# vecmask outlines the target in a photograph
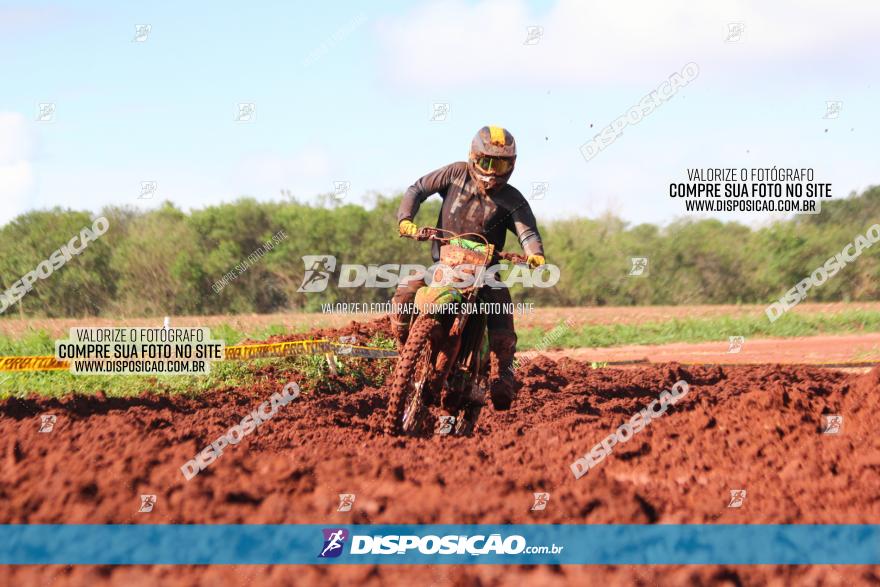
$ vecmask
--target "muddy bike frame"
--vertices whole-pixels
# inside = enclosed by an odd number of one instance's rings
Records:
[[[415,298],[416,316],[393,377],[391,398],[386,428],[392,433],[424,434],[427,430],[428,405],[436,405],[440,393],[440,406],[454,416],[448,430],[440,434],[471,435],[480,411],[485,402],[486,353],[483,345],[486,328],[486,314],[481,312],[462,311],[466,304],[475,303],[483,286],[458,287],[443,284],[420,287]],[[444,266],[468,267],[474,272],[484,269],[495,259],[525,263],[526,256],[496,250],[482,235],[469,233],[457,234],[437,228],[423,228],[409,238],[421,241],[439,241],[445,245],[441,248],[441,262]]]

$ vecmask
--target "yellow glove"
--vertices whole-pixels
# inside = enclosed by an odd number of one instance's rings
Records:
[[[418,227],[414,223],[409,220],[402,220],[399,224],[399,234],[402,236],[415,236],[418,231]]]
[[[545,260],[544,256],[540,255],[529,255],[527,259],[527,263],[530,268],[534,269],[545,264]]]

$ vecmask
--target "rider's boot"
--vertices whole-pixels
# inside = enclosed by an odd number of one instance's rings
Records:
[[[518,387],[514,377],[513,367],[514,355],[516,348],[517,337],[514,331],[507,330],[489,331],[489,365],[490,369],[489,378],[490,396],[495,410],[505,410],[509,409],[516,395]]]

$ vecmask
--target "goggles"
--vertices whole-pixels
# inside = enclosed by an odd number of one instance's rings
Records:
[[[495,157],[479,156],[475,156],[473,160],[477,168],[488,174],[497,175],[504,175],[513,169],[515,163],[510,159]]]

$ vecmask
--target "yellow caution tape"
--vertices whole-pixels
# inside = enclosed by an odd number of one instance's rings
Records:
[[[251,345],[242,345],[226,347],[224,356],[225,360],[260,358],[264,357],[285,356],[299,354],[320,354],[325,352],[332,351],[333,343],[322,338],[321,340],[309,340]]]
[[[262,344],[229,346],[225,348],[224,360],[244,360],[258,358],[288,356],[303,354],[318,354],[331,353],[356,357],[375,358],[392,358],[397,356],[396,351],[333,342],[325,339]],[[0,372],[50,371],[57,370],[69,370],[70,366],[69,361],[59,361],[53,356],[0,356]]]
[[[300,354],[320,354],[331,353],[342,356],[369,358],[394,358],[399,354],[393,350],[339,343],[323,339],[263,344],[230,346],[225,348],[224,360],[244,360],[258,358],[288,356]],[[59,361],[53,356],[0,356],[0,372],[57,371],[70,369],[69,361]],[[818,367],[871,367],[880,364],[878,361],[828,361],[809,363],[791,363],[782,365],[806,365]],[[596,362],[591,363],[592,368],[624,365],[651,364],[646,358],[637,360]],[[706,365],[731,366],[750,366],[761,365],[765,363],[714,363],[684,362],[680,364],[691,366]]]
[[[18,357],[10,356],[0,357],[0,372],[31,371],[69,370],[69,362],[56,360],[54,356],[26,356]]]

